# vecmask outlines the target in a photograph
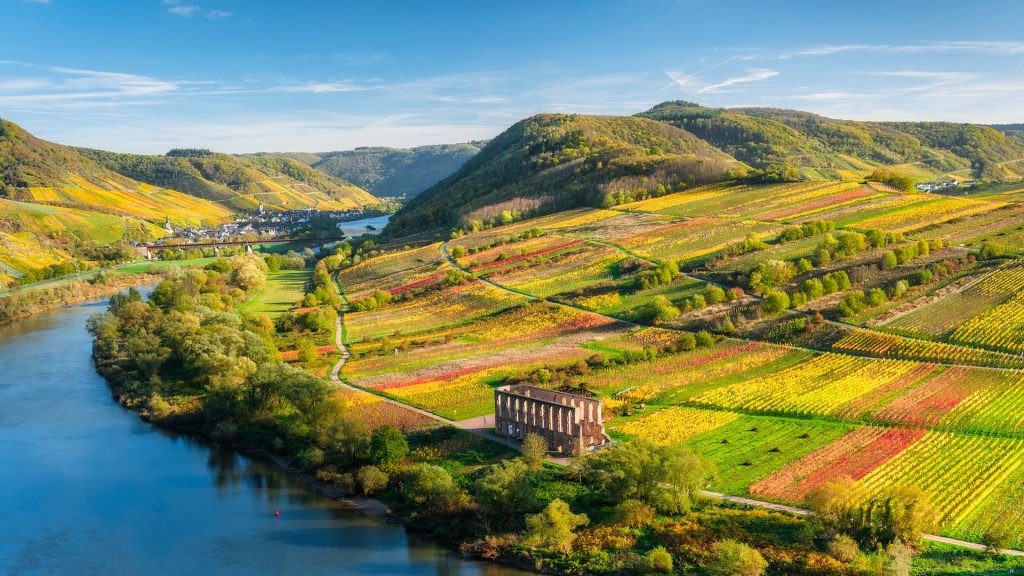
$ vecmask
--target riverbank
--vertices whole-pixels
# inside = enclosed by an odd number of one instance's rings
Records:
[[[126,289],[158,282],[162,276],[146,273],[114,276],[102,282],[92,283],[85,281],[72,281],[53,286],[22,292],[14,292],[0,297],[0,324],[9,323],[58,308],[85,303],[111,296]]]

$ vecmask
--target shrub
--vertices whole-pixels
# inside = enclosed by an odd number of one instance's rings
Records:
[[[656,516],[656,511],[653,507],[638,500],[633,499],[629,499],[622,502],[616,506],[616,521],[629,528],[638,529],[646,527],[652,524]]]
[[[647,553],[645,559],[648,569],[654,572],[663,573],[671,573],[673,570],[673,556],[662,546],[658,546]]]
[[[846,534],[838,534],[829,542],[828,547],[829,554],[841,561],[845,563],[851,563],[860,555],[860,550],[855,540]]]
[[[680,336],[678,341],[678,345],[680,350],[687,351],[693,351],[696,347],[696,340],[694,335],[689,333],[685,333]]]
[[[360,468],[355,477],[364,495],[369,495],[386,487],[388,482],[388,475],[375,466],[365,466]]]
[[[898,264],[896,254],[892,251],[886,251],[883,255],[880,263],[882,270],[891,270],[896,268]]]
[[[711,346],[715,344],[715,340],[714,336],[710,333],[706,331],[700,331],[694,336],[695,340],[696,346],[701,347],[707,347]]]
[[[762,309],[769,314],[774,314],[789,308],[791,304],[788,294],[782,291],[772,291],[767,294],[762,304]]]
[[[759,576],[764,573],[767,563],[758,551],[745,544],[732,540],[725,540],[714,544],[712,551],[712,558],[706,566],[706,573],[712,576]]]
[[[528,515],[526,519],[527,531],[527,542],[549,550],[559,551],[565,554],[571,553],[573,544],[576,538],[575,530],[580,527],[589,524],[589,518],[584,514],[574,514],[567,503],[557,498],[549,503],[540,513]]]

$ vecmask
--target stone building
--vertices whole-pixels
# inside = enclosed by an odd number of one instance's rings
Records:
[[[568,453],[578,446],[584,451],[611,441],[604,431],[600,399],[521,384],[501,386],[495,390],[495,434],[522,440],[529,433],[534,433],[546,438],[550,451]]]

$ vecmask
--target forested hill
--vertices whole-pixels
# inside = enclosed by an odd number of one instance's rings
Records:
[[[541,114],[518,122],[489,143],[455,173],[413,199],[393,218],[386,231],[388,236],[397,237],[426,230],[447,231],[456,228],[468,228],[581,206],[614,205],[641,195],[658,195],[690,185],[719,180],[735,160],[685,131],[666,124],[637,117],[616,117],[556,114]]]
[[[300,161],[288,157],[265,155],[238,156],[197,149],[172,150],[165,155],[124,154],[87,149],[79,149],[82,155],[115,172],[158,187],[174,189],[203,198],[227,204],[237,209],[252,210],[262,203],[268,208],[289,209],[316,207],[323,209],[349,209],[379,203],[378,199],[365,190],[351,183],[319,171]]]
[[[744,108],[728,109],[710,108],[683,101],[673,101],[660,104],[639,116],[669,123],[689,131],[739,160],[758,168],[779,164],[786,164],[798,168],[808,179],[835,178],[853,179],[881,165],[892,166],[920,179],[936,178],[953,173],[965,178],[981,178],[989,180],[1017,180],[1024,175],[1024,140],[1010,137],[989,126],[943,122],[877,122],[837,120],[805,112],[767,108]]]
[[[106,214],[138,217],[151,222],[161,222],[168,217],[179,223],[196,222],[202,219],[212,222],[226,219],[234,212],[230,207],[215,203],[174,190],[161,190],[145,184],[98,162],[94,158],[78,149],[50,142],[37,138],[16,124],[0,119],[0,197],[16,201],[45,204],[58,207],[85,210]]]
[[[1009,135],[1014,136],[1024,141],[1024,123],[1019,123],[1015,124],[1004,124],[992,125],[993,128]]]
[[[364,147],[349,150],[319,154],[317,160],[311,163],[313,167],[326,173],[349,181],[364,188],[379,197],[401,197],[412,198],[456,171],[469,159],[479,152],[484,143],[471,141],[471,143],[422,146],[413,148]]]

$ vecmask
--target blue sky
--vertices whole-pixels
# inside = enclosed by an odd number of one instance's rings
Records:
[[[796,108],[841,118],[1024,122],[1024,2],[1016,0],[846,2],[675,0],[469,2],[433,0],[394,2],[237,0],[0,0],[0,116],[17,122],[41,137],[64,143],[122,151],[159,153],[176,146],[198,146],[232,152],[345,149],[365,145],[408,146],[492,137],[517,120],[540,111],[630,115],[669,99],[687,99],[714,106],[767,106]]]

